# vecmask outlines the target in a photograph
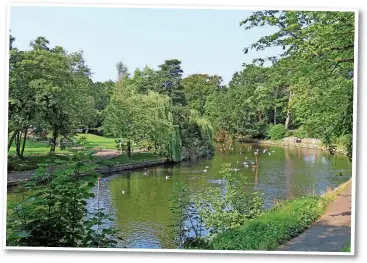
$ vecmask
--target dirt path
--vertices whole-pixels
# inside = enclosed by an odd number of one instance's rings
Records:
[[[122,154],[117,150],[101,149],[103,150],[98,150],[98,152],[92,155],[102,159],[110,159],[120,155]]]
[[[349,183],[346,189],[338,197],[334,202],[330,204],[323,216],[315,222],[303,233],[299,236],[293,239],[287,244],[279,248],[280,251],[302,251],[325,252],[340,252],[344,247],[348,246],[351,239],[351,208],[352,204],[351,193],[351,183]]]

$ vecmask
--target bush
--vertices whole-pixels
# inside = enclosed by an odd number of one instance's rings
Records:
[[[343,148],[348,149],[348,146],[349,148],[351,144],[352,146],[353,140],[353,136],[350,134],[346,134],[341,136],[336,140],[337,145]]]
[[[307,138],[308,136],[308,135],[306,131],[307,130],[305,130],[301,127],[295,131],[294,134],[297,138],[302,138],[300,139]]]
[[[285,137],[287,131],[284,126],[285,125],[279,124],[275,125],[271,125],[269,128],[268,132],[268,136],[273,140],[279,140]]]
[[[47,164],[40,168],[30,182],[26,182],[24,186],[28,191],[22,201],[8,202],[7,225],[7,246],[14,246],[60,247],[115,247],[118,242],[117,229],[104,226],[112,220],[99,207],[93,211],[88,212],[86,199],[93,197],[92,189],[97,181],[97,174],[93,173],[94,167],[84,164],[90,161],[91,155],[88,151],[82,150],[72,150],[74,161],[70,161],[68,165],[64,169],[50,172],[46,169]],[[92,174],[87,178],[83,179],[78,176],[86,172]],[[85,139],[80,140],[82,146],[86,146]]]

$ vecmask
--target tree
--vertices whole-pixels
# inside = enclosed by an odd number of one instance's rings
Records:
[[[182,84],[186,98],[187,98],[188,106],[192,109],[196,109],[202,116],[204,113],[204,107],[206,100],[207,96],[218,90],[222,88],[222,78],[219,76],[213,75],[215,76],[210,76],[206,74],[194,74],[187,77],[182,80]]]
[[[138,140],[141,133],[141,126],[140,117],[142,117],[140,109],[141,109],[141,105],[139,99],[134,93],[134,91],[131,87],[131,82],[128,78],[124,78],[117,82],[111,97],[110,102],[104,111],[104,121],[103,125],[105,131],[119,137],[121,141],[126,140],[127,152],[128,156],[131,157],[131,144],[133,140]]]
[[[167,95],[172,98],[173,105],[183,106],[187,104],[185,96],[181,82],[182,78],[183,71],[181,68],[181,61],[174,59],[170,60],[166,60],[163,65],[159,65],[160,70],[156,73],[158,74],[157,78],[159,85],[155,91],[159,92],[159,93]]]
[[[91,116],[95,115],[93,110],[94,106],[94,100],[89,94],[89,88],[91,84],[90,77],[90,70],[86,65],[81,51],[69,54],[61,47],[57,46],[53,48],[48,47],[48,40],[42,37],[40,37],[31,42],[32,50],[28,51],[14,53],[16,56],[16,62],[11,64],[12,68],[10,75],[9,108],[9,128],[13,131],[18,156],[23,156],[24,147],[28,129],[30,126],[41,122],[47,125],[47,129],[52,131],[53,143],[50,149],[51,154],[55,152],[55,144],[56,140],[59,135],[67,136],[74,133],[75,129],[81,125],[85,125],[90,122]],[[20,138],[23,136],[22,148],[20,150]],[[12,140],[10,140],[9,147],[11,146]]]
[[[302,125],[304,129],[314,136],[322,138],[326,144],[330,145],[334,144],[337,138],[346,134],[352,134],[353,120],[353,84],[354,52],[354,42],[355,23],[354,12],[278,11],[269,10],[255,12],[241,23],[247,30],[262,26],[271,26],[278,29],[275,33],[262,37],[250,47],[245,48],[245,54],[250,49],[261,50],[271,47],[279,47],[284,50],[278,57],[260,58],[253,61],[263,63],[267,61],[275,62],[279,60],[283,61],[283,68],[287,68],[287,72],[292,72],[291,85],[291,94],[292,102],[289,102],[289,108],[297,115],[293,118]],[[348,150],[351,157],[351,146]]]
[[[121,61],[116,64],[117,72],[117,81],[120,81],[122,78],[127,77],[129,76],[128,69],[126,65],[121,62],[123,61]]]

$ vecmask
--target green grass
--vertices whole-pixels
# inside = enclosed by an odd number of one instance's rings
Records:
[[[13,171],[23,171],[37,169],[41,163],[56,164],[59,162],[66,161],[70,158],[66,155],[34,155],[32,156],[24,156],[24,158],[17,158],[13,156],[9,156],[8,159],[8,172]]]
[[[48,143],[43,142],[39,142],[31,139],[27,139],[25,146],[24,153],[25,156],[33,155],[48,154],[50,150]],[[11,156],[15,156],[16,154],[16,150],[14,142],[13,144],[9,151],[8,155]],[[58,148],[56,148],[56,153],[61,152]]]
[[[86,134],[80,133],[76,135],[76,138],[79,138],[83,136],[86,137],[87,141],[88,141],[89,147],[94,148],[100,147],[104,149],[111,149],[116,150],[116,144],[115,140],[118,138],[105,137],[92,134]]]
[[[211,241],[211,248],[217,250],[274,250],[294,237],[301,233],[312,223],[323,214],[327,207],[347,185],[347,182],[339,187],[337,191],[331,191],[321,197],[315,196],[308,196],[285,202],[266,212],[258,218],[248,222],[244,225],[240,227],[231,229],[220,234]]]
[[[157,155],[153,153],[145,153],[141,152],[143,153],[133,153],[130,158],[126,155],[122,155],[106,160],[101,160],[97,161],[97,164],[102,166],[106,166],[118,164],[136,163],[140,162],[157,160],[161,160],[166,159],[161,156]]]
[[[350,243],[349,245],[342,249],[341,252],[351,252]]]

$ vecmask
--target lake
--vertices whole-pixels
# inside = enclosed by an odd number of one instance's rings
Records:
[[[243,173],[247,178],[247,190],[262,192],[265,203],[265,208],[270,208],[274,200],[292,199],[304,195],[314,193],[321,194],[325,192],[328,187],[334,188],[351,177],[352,173],[352,166],[347,157],[338,155],[334,156],[325,151],[304,148],[269,146],[254,144],[242,144],[234,146],[218,146],[214,156],[196,161],[184,162],[178,164],[150,167],[146,171],[143,169],[123,172],[102,178],[100,182],[99,205],[115,219],[114,224],[119,230],[124,241],[119,245],[123,247],[134,248],[176,248],[172,241],[175,237],[174,229],[168,225],[174,224],[174,218],[169,209],[171,205],[170,200],[175,183],[182,182],[187,185],[193,199],[196,193],[204,191],[210,187],[224,187],[220,181],[219,171],[222,164],[231,163],[232,167],[239,169],[238,173]],[[243,161],[255,161],[254,151],[258,151],[258,168],[244,167]],[[88,201],[89,210],[97,207],[97,198]],[[97,186],[93,190],[97,195]],[[208,165],[207,172],[204,171]]]

